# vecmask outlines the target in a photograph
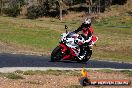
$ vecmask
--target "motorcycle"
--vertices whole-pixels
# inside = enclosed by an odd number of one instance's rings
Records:
[[[80,35],[82,34],[77,34],[73,32],[68,32],[67,30],[68,28],[65,24],[66,33],[62,33],[61,35],[61,39],[59,40],[61,40],[59,45],[52,51],[51,56],[51,61],[54,62],[62,60],[65,60],[76,61],[80,63],[81,62],[87,62],[90,58],[92,54],[92,52],[91,48],[87,45],[88,46],[83,46],[83,51],[84,49],[88,51],[87,52],[84,57],[84,58],[80,60],[78,57],[78,56],[80,53],[80,49],[79,45],[83,44],[85,43],[85,39]],[[93,39],[91,37],[87,42],[89,42]],[[96,40],[97,42],[97,39]]]

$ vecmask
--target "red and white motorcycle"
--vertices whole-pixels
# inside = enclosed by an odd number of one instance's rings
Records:
[[[84,57],[84,58],[80,60],[78,57],[80,52],[80,48],[79,46],[80,44],[84,44],[86,42],[84,38],[79,34],[77,34],[73,32],[69,33],[70,32],[67,32],[67,28],[69,27],[65,26],[66,32],[66,33],[62,33],[61,35],[61,39],[59,40],[61,40],[59,45],[52,51],[51,56],[51,61],[55,62],[56,61],[64,60],[68,60],[80,62],[87,62],[90,58],[92,54],[92,49],[91,51],[90,46],[84,46],[83,49],[86,48],[84,49],[88,51],[87,52]],[[93,37],[89,38],[90,39],[86,41],[89,42],[93,39],[91,38]],[[95,37],[95,38],[97,42],[97,37]]]

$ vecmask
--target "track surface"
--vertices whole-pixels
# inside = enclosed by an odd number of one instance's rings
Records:
[[[132,69],[132,64],[124,63],[111,62],[103,61],[91,60],[86,63],[79,63],[68,61],[54,62],[50,62],[50,57],[48,56],[38,56],[30,55],[32,56],[27,55],[23,55],[9,54],[0,54],[0,68],[7,67],[57,67],[64,68],[62,67],[67,68],[82,68],[80,67],[89,68],[105,68],[120,69]]]

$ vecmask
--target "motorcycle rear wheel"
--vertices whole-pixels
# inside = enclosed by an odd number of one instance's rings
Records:
[[[59,46],[58,46],[52,51],[51,56],[51,60],[52,62],[56,62],[61,60],[63,55],[61,51],[61,47]]]

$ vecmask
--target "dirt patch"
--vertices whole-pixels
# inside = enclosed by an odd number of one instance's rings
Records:
[[[50,75],[44,74],[46,75],[22,75],[24,78],[25,79],[15,80],[8,79],[4,77],[0,77],[0,88],[78,88],[82,87],[80,85],[78,81],[78,78],[79,80],[80,76],[75,76],[59,75]],[[93,79],[128,79],[132,81],[132,77],[128,77],[128,76],[122,73],[118,72],[107,72],[95,71],[91,71],[93,72],[89,72],[90,78]],[[132,86],[100,86],[100,88],[132,88]],[[88,88],[96,88],[95,86],[91,86],[89,87],[85,87]],[[79,86],[80,86],[80,87],[76,87]]]
[[[70,85],[74,84],[76,85],[78,84],[78,77],[61,76],[47,75],[42,76],[38,75],[34,75],[32,76],[24,76],[25,79],[23,80],[12,80],[4,78],[0,78],[0,86],[1,84],[0,88],[64,88],[62,87]],[[76,79],[77,81],[75,81]]]

